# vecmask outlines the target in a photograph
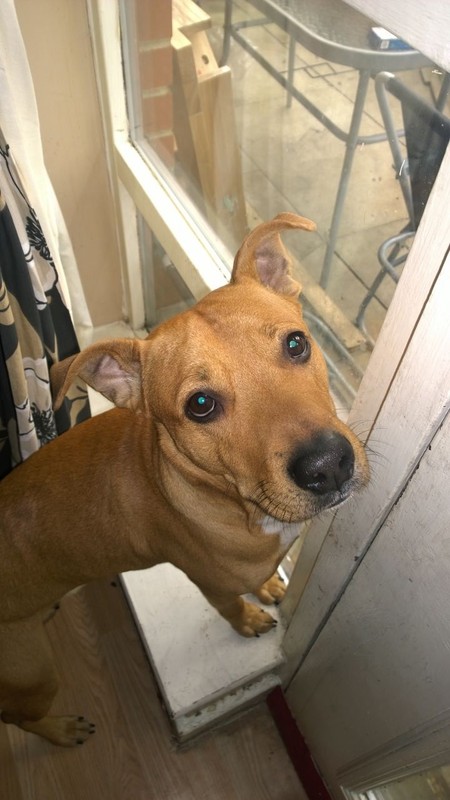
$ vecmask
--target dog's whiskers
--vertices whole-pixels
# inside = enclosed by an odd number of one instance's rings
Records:
[[[266,481],[261,481],[257,486],[253,494],[250,498],[251,502],[255,504],[255,514],[258,514],[257,509],[264,511],[264,513],[276,519],[285,524],[291,523],[294,519],[294,514],[285,504],[280,501],[275,500],[269,492],[268,486]]]

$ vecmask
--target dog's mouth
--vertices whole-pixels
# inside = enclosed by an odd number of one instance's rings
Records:
[[[333,493],[337,496],[329,498],[325,498],[325,502],[321,506],[321,510],[326,510],[340,506],[350,498],[353,492],[350,488],[344,491]]]
[[[357,480],[353,479],[340,489],[324,494],[318,495],[311,491],[302,491],[300,497],[298,492],[289,492],[288,497],[282,497],[279,493],[271,491],[269,486],[265,482],[259,485],[257,490],[250,499],[253,505],[262,513],[284,524],[299,523],[318,515],[324,511],[339,507],[350,498],[358,486]]]

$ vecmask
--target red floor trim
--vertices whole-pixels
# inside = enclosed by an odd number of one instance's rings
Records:
[[[314,763],[305,741],[298,728],[295,720],[290,711],[281,688],[278,687],[271,691],[266,700],[267,704],[281,736],[292,763],[309,800],[332,800]]]

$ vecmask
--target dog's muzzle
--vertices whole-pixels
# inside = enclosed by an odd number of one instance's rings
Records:
[[[326,430],[321,432],[307,443],[298,447],[288,467],[289,474],[299,488],[310,491],[317,495],[339,493],[341,497],[346,495],[350,487],[349,483],[353,477],[355,465],[355,457],[352,445],[342,434],[331,430]]]

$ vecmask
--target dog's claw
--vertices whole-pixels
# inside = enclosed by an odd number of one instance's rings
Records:
[[[243,636],[251,638],[256,638],[272,629],[278,622],[263,609],[252,603],[244,601],[242,612],[239,618],[232,623],[234,628]]]

